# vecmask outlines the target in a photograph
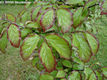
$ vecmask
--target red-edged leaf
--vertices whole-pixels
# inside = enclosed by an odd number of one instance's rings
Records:
[[[68,32],[70,29],[73,23],[72,20],[72,12],[71,14],[70,10],[66,9],[61,8],[63,9],[58,9],[57,12],[58,26],[60,26],[62,30],[62,32]]]
[[[103,76],[107,79],[107,67],[102,67],[104,68],[101,68]]]
[[[94,56],[98,51],[99,47],[99,42],[96,37],[92,34],[88,32],[76,31],[76,32],[72,34],[72,42],[74,46],[78,49],[78,54],[81,60],[85,62],[89,61],[92,55],[92,52]]]
[[[83,34],[84,33],[75,33],[73,34],[72,35],[72,44],[76,47],[78,51],[78,55],[82,61],[87,62],[89,61],[92,55],[90,48]]]
[[[87,67],[85,67],[84,72],[85,76],[85,80],[88,80],[90,76],[93,71],[91,68]]]
[[[32,10],[31,15],[31,20],[33,21],[37,20],[36,19],[40,14],[41,7],[39,6],[40,7],[36,7]]]
[[[32,32],[32,30],[30,29],[25,28],[21,30],[21,38],[25,38],[26,36]]]
[[[29,9],[24,12],[22,12],[20,19],[21,22],[25,23],[26,21],[30,21],[31,19],[31,10]]]
[[[2,37],[2,36],[6,30],[9,25],[9,23],[5,21],[1,20],[0,23],[0,37]]]
[[[36,29],[41,27],[39,25],[37,22],[27,21],[25,25],[26,25],[27,28],[32,28],[30,29],[34,28]]]
[[[100,8],[102,12],[101,11],[101,15],[107,15],[107,1],[105,0],[101,3],[101,7]]]
[[[86,3],[84,8],[86,9],[91,6],[95,5],[98,1],[99,0],[88,0],[88,2]]]
[[[67,73],[63,70],[59,70],[56,76],[56,78],[65,78],[66,74]]]
[[[73,27],[76,28],[80,25],[81,25],[81,24],[86,18],[88,14],[88,9],[80,8],[78,8],[73,14]]]
[[[24,14],[26,10],[24,10],[26,9],[22,10],[18,13],[17,17],[19,17],[19,18]]]
[[[23,60],[27,60],[32,54],[33,52],[36,48],[40,39],[41,38],[37,35],[35,34],[31,34],[33,35],[30,35],[24,39],[26,40],[23,41],[23,43],[20,48],[20,53],[23,59]]]
[[[50,1],[48,0],[39,0],[39,2],[35,2],[34,5],[37,6],[45,6],[50,4]]]
[[[19,28],[20,27],[15,24],[10,24],[8,28],[7,29],[7,37],[11,44],[13,46],[17,48],[20,46],[21,34],[21,33]]]
[[[82,0],[66,0],[66,4],[74,4],[72,5],[78,4],[84,1]]]
[[[12,22],[16,22],[16,17],[15,17],[11,14],[6,14],[6,19]]]
[[[79,72],[77,71],[71,71],[73,72],[69,75],[68,80],[81,80],[81,76]]]
[[[36,67],[36,69],[40,71],[44,71],[44,67],[41,63],[39,56],[38,58],[39,60],[36,59],[34,62],[34,67]],[[35,59],[34,57],[33,61]]]
[[[70,59],[71,54],[71,50],[69,46],[69,43],[63,38],[57,35],[51,34],[49,35],[47,35],[46,38],[48,42],[48,44],[49,42],[54,49],[55,47],[55,50],[59,53],[60,57],[67,59]]]
[[[24,9],[20,11],[19,12],[17,16],[17,21],[20,22],[21,22],[21,19],[22,15],[27,11]]]
[[[93,53],[94,56],[98,51],[99,49],[99,42],[95,35],[92,34],[88,32],[85,34],[85,38],[86,37],[89,44]]]
[[[89,67],[85,67],[84,71],[85,75],[85,80],[99,80],[101,79],[97,79],[99,78],[97,77],[95,72],[90,68]]]
[[[87,80],[98,80],[96,75],[95,72],[92,72],[90,75],[89,79]]]
[[[72,68],[72,64],[71,61],[67,60],[63,60],[62,62],[63,66],[70,68]]]
[[[52,9],[52,5],[45,5],[44,7],[43,5],[38,13],[40,14],[36,17],[35,22],[36,20],[39,24],[41,19],[41,18],[45,11],[46,10],[50,8]]]
[[[0,38],[0,51],[3,53],[5,53],[5,50],[7,46],[8,41],[7,36],[7,34],[5,30],[2,34],[2,36]]]
[[[99,71],[95,71],[96,75],[98,79],[99,80],[104,80],[104,78],[100,72]]]
[[[40,76],[40,80],[54,80],[53,76],[52,76],[49,74],[43,74]]]
[[[44,42],[42,45],[40,50],[39,53],[40,58],[46,70],[46,71],[50,72],[54,70],[56,66],[56,61],[52,53],[51,48],[47,45],[48,44]]]
[[[55,13],[54,9],[48,9],[47,11],[46,9],[46,13],[45,11],[42,16],[40,22],[41,27],[42,26],[44,32],[46,31],[44,30],[50,29],[53,25],[55,21]]]

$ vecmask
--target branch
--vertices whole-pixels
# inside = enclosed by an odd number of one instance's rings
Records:
[[[98,5],[100,4],[94,4],[94,5],[87,7],[90,8]]]
[[[107,12],[103,12],[102,10],[101,15],[107,15]]]

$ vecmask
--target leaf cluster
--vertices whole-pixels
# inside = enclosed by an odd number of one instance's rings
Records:
[[[97,53],[99,49],[99,42],[95,35],[93,34],[92,27],[89,23],[94,23],[94,21],[92,21],[101,17],[100,13],[105,14],[106,9],[103,10],[105,3],[101,1],[93,0],[50,0],[52,1],[47,1],[43,2],[41,1],[27,4],[23,7],[25,7],[16,17],[11,14],[6,14],[1,17],[0,24],[0,51],[4,53],[5,53],[8,41],[10,42],[13,47],[19,48],[20,46],[20,54],[22,58],[24,61],[29,60],[30,60],[32,65],[40,72],[41,76],[40,75],[40,80],[55,80],[53,79],[60,80],[102,80],[107,77],[107,67],[103,67],[98,63],[91,64],[91,65],[87,64]]]

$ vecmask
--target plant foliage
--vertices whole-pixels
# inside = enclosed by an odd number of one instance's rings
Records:
[[[40,80],[102,80],[107,78],[107,67],[102,67],[100,64],[94,63],[90,65],[89,62],[97,53],[99,48],[99,42],[95,35],[94,35],[92,31],[93,27],[89,28],[90,27],[87,23],[91,21],[93,18],[96,19],[101,18],[101,15],[106,15],[107,13],[107,6],[106,8],[107,1],[99,0],[48,0],[43,0],[45,1],[40,1],[28,4],[26,4],[24,8],[16,17],[11,14],[6,14],[1,17],[0,22],[0,51],[4,53],[5,53],[8,41],[12,44],[11,45],[17,48],[20,48],[20,54],[23,60],[30,60],[32,65],[41,73]],[[94,69],[94,66],[98,66],[96,67]]]

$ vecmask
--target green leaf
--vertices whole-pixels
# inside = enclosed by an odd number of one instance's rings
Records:
[[[92,54],[89,46],[84,36],[83,37],[83,33],[73,33],[72,36],[72,43],[78,50],[78,55],[83,62],[88,62]]]
[[[26,27],[29,28],[35,28],[36,29],[40,27],[38,23],[37,22],[27,21],[26,23]]]
[[[86,9],[91,6],[97,3],[99,1],[95,0],[89,0],[85,6],[84,10],[85,9]]]
[[[85,34],[91,48],[94,55],[98,52],[99,46],[99,42],[96,37],[92,34],[91,33],[87,33]]]
[[[0,33],[1,35],[4,30],[4,28],[8,27],[9,25],[9,23],[5,21],[1,20],[0,23]]]
[[[7,36],[12,46],[16,47],[17,49],[20,45],[21,35],[21,33],[19,28],[20,27],[15,24],[10,24],[7,30],[9,30],[7,32]]]
[[[99,80],[103,80],[103,77],[100,72],[97,71],[95,72],[98,79]]]
[[[63,78],[67,75],[66,74],[63,70],[59,70],[56,76],[56,78]]]
[[[105,0],[102,6],[103,9],[107,11],[107,1]]]
[[[72,14],[70,10],[65,9],[61,8],[63,9],[58,9],[56,13],[57,13],[58,25],[60,28],[61,26],[62,32],[68,32],[70,29],[73,23],[72,20]]]
[[[39,57],[35,57],[32,61],[32,65],[38,69],[36,70],[43,71],[44,70],[44,66],[42,65]]]
[[[40,59],[38,58],[40,57],[35,57],[32,61],[32,65],[35,66],[36,66],[36,63],[38,63]]]
[[[85,75],[83,71],[80,71],[80,74],[82,79],[80,80],[86,80],[85,77]]]
[[[102,74],[107,78],[107,67],[104,67],[100,70],[102,70]]]
[[[42,16],[40,21],[40,25],[41,25],[45,33],[45,29],[46,30],[50,29],[53,25],[55,21],[55,11],[53,9],[49,9],[45,11]]]
[[[68,5],[60,5],[60,8],[70,8],[72,7]],[[60,3],[62,4],[64,2]]]
[[[65,79],[59,79],[62,80],[68,80],[64,78]]]
[[[68,80],[81,80],[80,73],[76,71],[73,71],[72,74],[69,75]]]
[[[98,62],[94,62],[92,67],[90,67],[94,70],[97,70],[101,68],[100,63]]]
[[[84,0],[67,0],[66,3],[69,4],[77,4],[82,2]]]
[[[40,39],[41,38],[37,35],[35,34],[31,34],[33,35],[30,35],[24,39],[23,43],[20,48],[20,53],[23,59],[26,60],[31,56],[33,52],[36,48]]]
[[[69,72],[70,68],[67,68],[63,70],[66,72]]]
[[[21,19],[21,22],[25,23],[26,21],[30,21],[31,19],[31,14],[29,13],[31,13],[29,9],[28,11],[24,12],[23,15],[22,14],[20,21]]]
[[[73,27],[76,28],[84,21],[88,14],[88,9],[79,8],[74,12],[73,19]]]
[[[54,5],[57,0],[44,0],[46,1],[50,1],[50,3],[54,3]]]
[[[26,10],[25,9],[21,10],[18,14],[18,18],[19,18],[24,14]]]
[[[6,14],[6,19],[12,22],[16,22],[16,18],[11,14]]]
[[[53,77],[56,77],[57,73],[57,71],[55,69],[54,71],[50,73]]]
[[[41,12],[40,14],[36,19],[37,23],[41,24],[40,23],[40,21],[42,16],[44,12],[45,11]]]
[[[102,13],[100,14],[104,15],[102,14],[107,14],[107,1],[105,0],[103,0],[102,4],[101,5],[101,9]]]
[[[63,60],[62,64],[66,67],[72,68],[72,66],[71,62],[67,60]]]
[[[63,34],[63,38],[67,40],[68,41],[70,46],[71,46],[71,38],[69,34]]]
[[[47,74],[43,74],[40,76],[40,80],[54,80],[54,79],[51,75]]]
[[[84,69],[84,65],[75,63],[74,65],[73,63],[73,70],[83,70]]]
[[[41,37],[38,43],[38,47],[39,49],[44,41],[43,37],[42,39]]]
[[[84,65],[84,64],[80,59],[75,51],[72,51],[72,57],[73,61],[79,64]]]
[[[0,24],[0,35],[2,32],[3,28]]]
[[[26,9],[30,7],[31,3],[26,3],[24,7],[26,8]]]
[[[0,51],[3,53],[5,53],[5,50],[7,46],[8,41],[7,36],[7,34],[5,30],[3,34],[0,38]]]
[[[45,31],[47,32],[56,31],[57,29],[58,28],[54,25],[49,29]]]
[[[3,28],[7,28],[8,27],[10,23],[6,21],[7,22],[3,22],[2,25]]]
[[[42,45],[42,46],[39,53],[40,58],[43,64],[46,69],[46,71],[50,72],[54,70],[56,66],[56,62],[51,50],[49,46],[44,42]]]
[[[92,72],[89,78],[89,80],[97,80],[97,78],[94,72]]]
[[[32,20],[35,21],[39,14],[39,12],[41,8],[40,6],[38,7],[36,7],[32,10],[31,17]]]
[[[50,2],[46,0],[38,0],[40,1],[36,3],[36,6],[41,6],[45,7],[45,6],[50,4]],[[34,5],[35,5],[35,4],[34,3]]]
[[[41,18],[45,11],[46,10],[53,7],[51,6],[53,5],[45,5],[47,6],[43,6],[40,11],[39,13],[41,13],[37,16],[36,20],[39,24],[41,19]]]
[[[98,51],[99,47],[99,42],[96,37],[92,34],[88,32],[81,32],[79,31],[78,33],[78,30],[76,34],[75,32],[72,36],[73,40],[72,38],[72,43],[78,50],[77,49],[78,53],[78,54],[81,60],[85,62],[89,61],[89,60],[92,55],[92,52],[94,56]],[[82,48],[82,46],[83,46],[83,47]],[[85,47],[85,48],[84,49],[84,47]]]
[[[63,66],[62,61],[64,60],[60,59],[57,63],[56,69],[58,70],[62,70],[63,68]]]
[[[30,33],[32,32],[32,30],[25,28],[21,30],[21,37],[24,38]]]
[[[92,72],[93,72],[91,68],[87,67],[86,66],[84,71],[86,78],[85,76],[85,80],[88,80]]]
[[[52,47],[56,49],[56,50],[60,55],[60,57],[68,59],[70,59],[71,53],[70,48],[67,41],[64,40],[64,39],[57,35],[53,35],[49,34],[51,35],[47,35],[46,38],[48,42],[49,43],[53,46]]]

